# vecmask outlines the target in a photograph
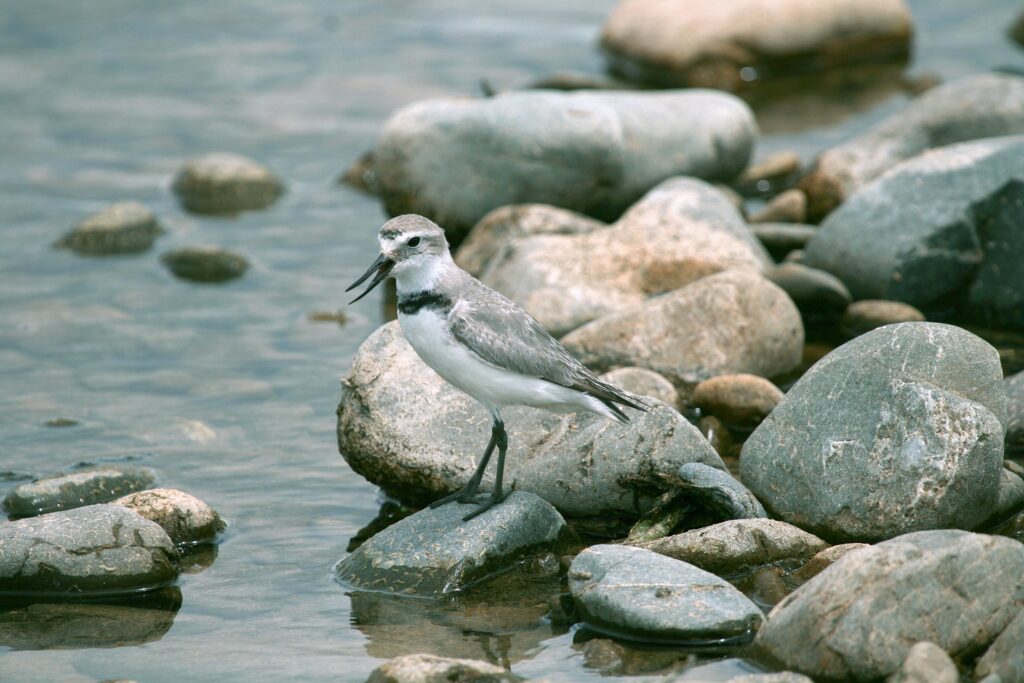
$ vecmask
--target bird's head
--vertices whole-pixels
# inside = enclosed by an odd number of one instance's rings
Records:
[[[449,258],[448,244],[443,229],[425,217],[413,214],[408,214],[391,219],[382,226],[378,234],[380,254],[367,271],[345,290],[351,291],[372,275],[374,276],[366,290],[350,303],[358,301],[389,276],[402,280],[430,282],[434,271]]]

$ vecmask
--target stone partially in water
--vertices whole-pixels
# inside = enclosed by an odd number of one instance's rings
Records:
[[[641,548],[613,545],[598,545],[588,548],[575,557],[569,570],[569,586],[578,609],[586,622],[596,628],[622,637],[667,643],[688,643],[718,641],[741,641],[749,638],[761,623],[764,614],[732,585],[712,574],[689,564]]]
[[[600,376],[603,380],[633,394],[654,398],[670,406],[676,407],[679,403],[679,395],[672,383],[657,373],[644,368],[626,366],[614,369]]]
[[[888,677],[885,683],[959,683],[960,679],[959,673],[955,664],[944,650],[932,642],[922,641],[913,645],[908,652],[907,656],[899,670]]]
[[[365,683],[518,683],[523,679],[507,670],[493,664],[478,660],[458,659],[425,654],[412,654],[393,659],[375,669]]]
[[[845,311],[840,322],[840,327],[844,335],[851,338],[855,337],[885,325],[906,322],[922,322],[926,318],[917,308],[901,302],[880,300],[860,300],[850,304]]]
[[[161,488],[136,493],[116,499],[115,503],[131,509],[141,516],[160,525],[175,543],[191,543],[212,540],[225,526],[217,512],[201,500],[184,492],[175,489]]]
[[[101,504],[52,513],[0,525],[0,595],[10,596],[103,594],[136,592],[165,585],[176,578],[178,553],[172,541],[160,526],[119,505]]]
[[[216,283],[225,282],[242,276],[249,267],[248,261],[243,257],[221,248],[213,246],[198,246],[179,249],[164,253],[161,258],[162,263],[176,276],[182,279],[206,283]]]
[[[155,473],[150,468],[122,467],[111,467],[50,477],[19,485],[4,498],[4,508],[13,516],[24,517],[112,501],[117,498],[152,486],[156,479]]]
[[[463,516],[475,509],[477,505],[450,503],[434,509],[427,508],[394,524],[368,540],[338,563],[334,573],[339,581],[352,588],[424,596],[435,596],[459,591],[492,575],[509,569],[522,559],[556,548],[565,538],[567,531],[564,520],[550,504],[533,494],[515,490],[503,503],[468,521],[463,521]]]
[[[979,681],[985,677],[994,674],[998,675],[1002,683],[1018,683],[1024,680],[1024,609],[1022,609],[993,642],[986,652],[977,662],[974,672],[974,678]]]
[[[263,209],[273,203],[284,191],[284,186],[266,167],[247,157],[229,152],[213,152],[188,159],[175,178],[171,187],[185,208],[194,213],[207,214],[233,214],[247,210]]]
[[[680,468],[678,474],[679,480],[677,484],[690,500],[696,501],[722,518],[727,519],[743,519],[766,518],[767,514],[761,504],[752,493],[728,472],[700,463],[687,463]]]
[[[914,643],[929,639],[954,657],[971,657],[997,636],[1024,605],[1024,585],[1019,581],[1024,569],[1024,545],[1012,539],[953,530],[937,530],[908,534],[847,554],[784,599],[770,612],[757,637],[757,644],[785,666],[822,679],[870,681],[887,676],[900,668]]]
[[[748,374],[722,375],[705,380],[695,387],[691,402],[703,411],[713,414],[729,424],[741,427],[756,427],[784,398],[783,392],[771,382],[764,378]]]
[[[71,230],[54,243],[56,247],[69,249],[83,255],[93,256],[136,253],[147,250],[164,231],[152,213],[142,204],[132,201],[115,203],[98,212],[91,214],[74,225]]]

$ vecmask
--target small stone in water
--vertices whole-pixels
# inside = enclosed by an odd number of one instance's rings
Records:
[[[392,659],[374,670],[365,683],[517,683],[523,679],[500,667],[483,661],[442,657],[426,654],[412,654]]]
[[[79,254],[91,256],[136,253],[144,251],[150,248],[158,236],[165,232],[149,210],[137,201],[115,203],[100,211],[92,214],[78,222],[75,226],[53,245],[59,248],[67,248]]]
[[[211,507],[201,500],[184,492],[174,489],[162,488],[134,493],[117,499],[115,503],[131,509],[141,516],[160,525],[175,543],[188,543],[211,540],[226,526],[219,516]]]
[[[195,213],[208,214],[232,214],[247,210],[262,209],[273,203],[284,191],[284,186],[266,167],[251,159],[234,153],[214,152],[189,159],[176,176],[173,185],[173,190],[187,210]]]
[[[19,485],[5,497],[4,506],[10,514],[19,517],[26,517],[59,510],[69,509],[111,501],[120,496],[147,488],[155,482],[156,474],[148,468],[130,468],[107,467],[100,469],[50,477]]]
[[[340,326],[344,326],[349,320],[347,314],[342,311],[319,311],[314,311],[309,314],[309,320],[313,322],[329,322],[338,324]]]
[[[249,266],[248,261],[243,257],[218,247],[202,246],[184,248],[167,252],[160,258],[164,265],[177,277],[188,280],[207,283],[216,283],[228,281],[239,277],[245,273]]]
[[[43,426],[54,428],[60,428],[76,426],[80,424],[77,420],[70,418],[58,417],[47,420],[43,423]]]

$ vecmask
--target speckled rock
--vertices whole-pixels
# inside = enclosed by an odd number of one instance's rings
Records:
[[[676,485],[687,494],[687,498],[699,504],[722,519],[743,519],[766,518],[767,514],[761,504],[752,493],[728,472],[697,462],[683,465],[677,474],[679,480]]]
[[[132,201],[114,203],[102,210],[88,216],[75,224],[70,231],[55,242],[54,246],[69,249],[79,254],[91,256],[136,253],[148,250],[164,230],[150,211],[140,203]]]
[[[758,132],[752,113],[744,102],[722,92],[691,90],[661,93],[528,91],[504,93],[485,99],[450,98],[421,101],[397,111],[384,125],[375,154],[375,165],[387,211],[392,215],[411,213],[423,214],[446,228],[450,242],[456,245],[470,228],[490,210],[509,204],[537,202],[564,207],[604,220],[613,220],[655,184],[676,175],[728,180],[740,173],[746,165]]]
[[[943,649],[931,642],[921,641],[913,645],[908,652],[906,658],[898,671],[892,674],[886,679],[886,683],[959,683],[960,677],[956,666],[949,656]]]
[[[636,367],[620,367],[603,374],[602,379],[620,388],[637,395],[652,397],[669,406],[678,407],[679,403],[679,395],[672,383],[661,375],[648,369]]]
[[[807,581],[823,571],[840,558],[850,552],[863,548],[871,547],[867,544],[859,543],[847,543],[827,547],[816,554],[793,573],[792,577],[802,583]]]
[[[748,374],[735,375],[722,375],[702,381],[695,388],[691,400],[692,404],[730,424],[741,427],[755,427],[785,398],[783,392],[771,382],[761,377]]]
[[[194,213],[207,214],[234,214],[242,211],[261,209],[271,205],[284,191],[284,186],[266,167],[247,157],[229,152],[214,152],[191,158],[186,162],[173,181],[173,190],[185,208]]]
[[[1024,77],[1006,74],[983,73],[963,77],[931,89],[911,102],[907,107],[879,123],[866,133],[825,152],[819,157],[811,174],[801,181],[800,187],[808,196],[810,218],[817,222],[862,187],[894,166],[929,149],[975,139],[1024,133]]]
[[[604,316],[572,332],[562,342],[588,366],[602,370],[623,365],[646,367],[668,378],[686,400],[699,382],[717,375],[747,373],[770,377],[789,371],[800,363],[804,338],[803,327],[798,310],[782,290],[756,273],[745,271],[729,271],[710,276],[623,312]]]
[[[477,504],[448,504],[435,509],[426,508],[384,529],[339,562],[335,569],[337,580],[353,588],[415,595],[434,596],[458,591],[512,566],[521,559],[557,548],[567,532],[564,520],[552,506],[534,494],[515,490],[503,503],[468,521],[463,521],[463,516],[475,509]]]
[[[343,383],[338,415],[338,443],[342,454],[355,471],[397,497],[415,502],[428,501],[458,489],[467,481],[490,436],[490,419],[486,411],[470,397],[446,383],[424,364],[405,340],[396,320],[383,326],[362,344]],[[567,516],[606,519],[634,519],[651,506],[655,498],[671,488],[669,481],[686,462],[700,462],[724,469],[724,464],[701,433],[673,409],[650,398],[651,410],[645,414],[627,409],[632,421],[624,426],[593,414],[558,415],[526,407],[510,407],[502,413],[510,437],[505,484],[542,496]],[[485,488],[491,480],[493,466],[485,479]]]
[[[177,550],[167,534],[156,524],[119,505],[99,504],[53,513],[0,525],[0,595],[45,595],[130,592],[166,585],[177,576]]]
[[[1024,371],[1007,378],[1004,384],[1007,400],[1007,420],[1005,440],[1007,447],[1016,449],[1024,448]]]
[[[994,674],[999,675],[1001,683],[1019,683],[1024,680],[1024,610],[1020,610],[1016,616],[1001,632],[977,663],[974,670],[974,679],[979,681],[985,677]]]
[[[773,198],[763,207],[750,215],[748,222],[753,223],[805,223],[807,215],[807,199],[803,192],[797,189],[792,189],[783,192]]]
[[[717,188],[694,178],[671,178],[650,191],[611,227],[569,235],[543,234],[513,241],[492,261],[480,277],[484,283],[501,292],[530,312],[553,334],[563,334],[597,318],[636,307],[651,296],[680,288],[708,275],[729,269],[748,269],[758,273],[771,265],[770,257],[744,223],[738,211]]]
[[[395,658],[376,668],[370,675],[365,683],[517,683],[523,679],[503,668],[484,661],[443,657],[427,654],[412,654]]]
[[[972,656],[1003,630],[1024,604],[1024,585],[1018,580],[1024,570],[1024,545],[1012,539],[953,530],[938,530],[912,533],[847,554],[784,599],[772,610],[757,637],[757,644],[786,667],[820,678],[865,681],[875,680],[898,671],[914,642],[930,640],[954,657]]]
[[[780,261],[793,251],[802,249],[813,236],[818,229],[814,226],[802,224],[782,223],[761,223],[750,226],[753,233],[769,252],[776,261]]]
[[[132,494],[116,499],[115,503],[131,509],[141,516],[160,525],[175,543],[191,543],[212,540],[225,526],[217,512],[201,500],[184,492],[175,489],[161,488]]]
[[[906,323],[877,329],[844,344],[814,365],[745,442],[740,463],[741,479],[773,515],[831,540],[873,541],[916,530],[935,528],[974,528],[991,514],[997,498],[1003,456],[1002,435],[1005,406],[998,353],[984,341],[961,328],[934,323]]]
[[[644,549],[618,545],[599,545],[588,548],[575,557],[569,570],[569,587],[578,610],[585,621],[600,629],[622,637],[677,643],[726,640],[741,641],[748,639],[761,623],[763,616],[760,610],[732,585],[710,573],[686,563]]]
[[[722,575],[734,574],[754,566],[788,559],[807,560],[828,546],[826,542],[793,526],[777,520],[761,519],[739,519],[727,521],[649,542],[643,543],[642,547],[667,556],[687,562],[707,571]]]
[[[911,305],[900,302],[880,300],[860,300],[850,304],[845,311],[840,322],[840,327],[844,335],[851,338],[855,337],[885,325],[906,322],[920,322],[925,320],[925,315]]]
[[[244,257],[219,247],[211,246],[198,246],[174,250],[164,253],[161,258],[162,263],[176,276],[182,279],[205,283],[220,283],[241,277],[250,266]]]
[[[702,86],[734,90],[763,73],[775,75],[799,65],[803,69],[900,56],[908,53],[912,29],[911,16],[902,0],[829,0],[817,3],[800,0],[775,1],[769,8],[756,0],[741,0],[725,3],[703,0],[676,2],[661,0],[622,0],[611,13],[602,30],[601,43],[613,73],[626,79],[649,84]]]
[[[833,323],[839,319],[852,300],[850,292],[841,280],[830,273],[798,263],[786,263],[766,272],[766,277],[785,291],[798,307],[806,324]]]
[[[153,485],[157,477],[152,469],[141,467],[108,467],[45,478],[22,484],[14,488],[4,499],[4,507],[12,516],[23,517],[112,501],[120,496],[145,489]]]

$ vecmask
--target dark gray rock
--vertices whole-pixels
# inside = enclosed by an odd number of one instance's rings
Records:
[[[858,191],[827,219],[806,247],[805,264],[837,275],[857,299],[871,298],[904,301],[924,311],[953,307],[960,318],[995,327],[1024,329],[1024,232],[1018,229],[1024,218],[1024,136],[988,139],[940,148],[903,162]]]
[[[798,307],[806,323],[829,323],[838,320],[852,300],[851,294],[841,280],[830,273],[791,261],[766,272],[765,276],[785,291]]]
[[[162,263],[177,277],[188,280],[206,283],[218,283],[228,281],[242,276],[250,265],[244,257],[221,248],[213,246],[198,246],[179,249],[164,253],[161,258]]]
[[[993,511],[986,523],[980,525],[984,527],[1005,521],[1024,507],[1024,478],[1004,467],[1001,474],[998,496]]]
[[[1008,448],[1015,449],[1024,449],[1024,371],[1005,379],[1005,386],[1007,401],[1007,417],[1005,441]]]
[[[678,474],[680,481],[678,485],[691,500],[699,501],[701,505],[724,519],[743,519],[766,518],[767,514],[761,504],[752,493],[729,473],[720,469],[700,463],[687,463],[680,468]]]
[[[1024,586],[1019,579],[1024,569],[1024,545],[1012,539],[952,530],[938,530],[912,533],[847,554],[784,599],[770,613],[757,638],[757,643],[785,666],[818,678],[866,681],[875,680],[898,671],[914,642],[930,640],[954,657],[970,657],[992,640],[1024,605]]]
[[[876,300],[860,300],[850,304],[845,311],[840,322],[840,328],[844,335],[851,338],[855,337],[885,325],[906,322],[921,322],[925,320],[925,316],[919,310],[908,304],[894,301]]]
[[[586,622],[599,629],[624,637],[662,642],[741,641],[748,639],[761,623],[763,616],[760,610],[732,585],[712,574],[686,563],[640,548],[612,545],[597,545],[584,550],[573,561],[569,571],[569,586],[578,609]]]
[[[1011,622],[1006,626],[977,663],[974,670],[974,680],[980,680],[987,676],[994,674],[998,675],[1002,683],[1019,683],[1024,681],[1024,610],[1020,610]]]
[[[147,250],[164,231],[152,213],[142,204],[132,201],[115,203],[98,212],[91,214],[75,224],[71,230],[54,243],[55,247],[69,249],[83,255],[93,256],[135,253]]]
[[[797,189],[792,189],[783,192],[773,198],[763,207],[750,215],[748,221],[753,224],[766,223],[793,223],[797,224],[806,222],[807,199],[803,192]]]
[[[446,383],[423,363],[405,340],[396,321],[383,326],[362,344],[344,381],[338,415],[338,446],[351,468],[398,498],[421,502],[455,491],[467,481],[490,436],[490,421],[485,410],[471,398]],[[671,489],[670,480],[686,462],[700,462],[724,469],[724,464],[698,430],[673,409],[650,398],[651,410],[645,413],[630,412],[631,422],[623,426],[598,416],[580,414],[564,416],[526,407],[511,407],[502,413],[510,437],[505,485],[539,494],[568,516],[607,519],[634,519],[648,509],[660,494]],[[484,482],[491,482],[493,467]]]
[[[908,652],[907,656],[899,670],[888,677],[885,683],[959,683],[960,677],[956,666],[944,650],[931,642],[923,641],[913,645]]]
[[[203,501],[184,492],[175,489],[162,488],[135,493],[119,498],[114,502],[132,510],[141,516],[160,525],[175,543],[192,543],[211,540],[226,527],[219,514]]]
[[[119,505],[101,504],[53,513],[0,525],[0,595],[17,596],[133,592],[162,586],[174,580],[178,573],[177,550],[167,534],[156,524]]]
[[[691,403],[706,412],[713,414],[729,424],[744,428],[754,427],[766,417],[784,397],[783,392],[770,381],[758,376],[746,374],[722,375],[705,380],[695,387]]]
[[[109,467],[44,478],[16,486],[4,499],[4,508],[13,516],[24,517],[112,501],[121,496],[148,488],[154,484],[156,476],[152,469],[141,467]]]
[[[476,508],[475,504],[448,504],[435,509],[427,508],[390,526],[371,538],[339,562],[334,575],[345,585],[358,589],[426,596],[435,596],[455,592],[510,568],[522,559],[555,549],[566,538],[567,530],[564,520],[552,506],[538,496],[516,490],[501,504],[466,522],[462,517]]]
[[[384,125],[375,154],[375,165],[386,209],[391,215],[422,213],[447,229],[449,241],[456,245],[470,228],[490,210],[509,204],[537,202],[563,207],[605,220],[613,220],[655,184],[674,175],[729,180],[746,167],[757,133],[752,112],[741,100],[720,92],[691,90],[665,93],[532,91],[504,93],[485,99],[440,99],[417,102],[398,111]]]
[[[727,521],[642,544],[644,548],[694,565],[702,569],[722,575],[735,574],[755,566],[785,560],[808,560],[828,546],[826,542],[793,526],[777,520],[761,519],[739,519]]]
[[[750,226],[753,233],[769,252],[773,259],[780,261],[793,251],[802,250],[817,231],[817,227],[812,225],[772,222],[774,223],[762,223]]]
[[[772,514],[830,540],[878,540],[915,530],[952,527],[972,529],[989,517],[996,502],[1003,456],[1002,435],[1005,406],[998,353],[984,341],[961,328],[934,323],[907,323],[878,328],[843,345],[815,364],[797,383],[744,444],[740,463],[741,479]]]
[[[443,657],[427,654],[411,654],[392,659],[375,669],[365,683],[518,683],[522,678],[499,666],[484,661]]]
[[[185,208],[194,213],[207,214],[234,214],[242,211],[261,209],[271,205],[284,191],[284,186],[266,167],[251,159],[237,154],[225,152],[214,152],[188,159],[175,178],[171,187]]]

